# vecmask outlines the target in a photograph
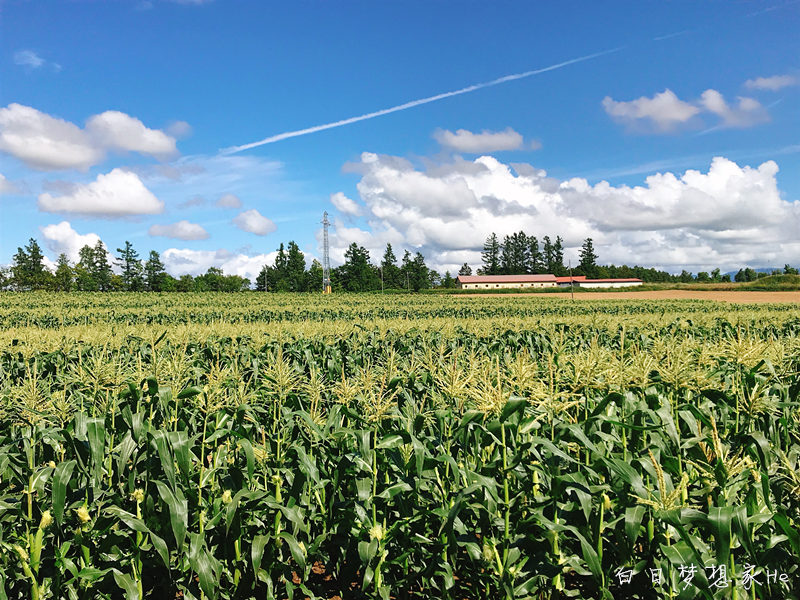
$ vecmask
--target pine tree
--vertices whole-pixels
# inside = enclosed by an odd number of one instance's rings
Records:
[[[121,267],[123,284],[126,291],[141,291],[144,287],[144,270],[138,256],[138,252],[134,249],[132,243],[126,240],[124,249],[118,248],[117,251],[119,254],[115,264]]]
[[[557,235],[553,248],[553,253],[554,269],[553,274],[556,276],[564,276],[567,274],[564,264],[563,241],[561,237]]]
[[[501,269],[500,256],[501,249],[500,244],[495,233],[492,233],[485,241],[481,255],[483,266],[482,270],[484,275],[495,275],[500,274]]]
[[[13,257],[14,262],[11,269],[15,287],[20,290],[32,290],[43,289],[47,286],[49,273],[44,266],[44,256],[38,243],[34,238],[30,238],[28,244],[23,248],[18,248],[18,252]]]
[[[165,283],[167,276],[164,265],[160,259],[160,255],[156,250],[151,250],[147,261],[144,267],[145,282],[148,290],[157,292],[164,291]]]
[[[322,264],[317,259],[313,259],[310,267],[306,275],[306,290],[310,292],[316,292],[318,293],[322,291],[323,277],[323,271]]]
[[[108,291],[111,289],[112,277],[112,269],[108,259],[108,254],[102,242],[98,239],[93,250],[93,255],[92,276],[97,284],[97,289],[101,291]]]
[[[298,291],[296,292],[306,291],[306,278],[305,261],[304,256],[297,244],[293,241],[289,241],[288,248],[286,266],[286,278],[289,291]]]
[[[580,253],[580,257],[579,268],[581,272],[589,278],[593,278],[597,276],[597,266],[596,264],[597,256],[594,251],[592,239],[587,237],[582,246]]]
[[[555,269],[555,260],[553,248],[553,245],[549,236],[544,236],[543,241],[543,255],[545,271],[549,274],[553,274]]]
[[[529,236],[527,242],[528,249],[527,254],[527,273],[534,274],[540,274],[544,271],[543,257],[539,247],[539,243],[536,236]]]
[[[472,274],[472,270],[469,264],[465,262],[459,270],[458,275],[461,276],[471,276]]]
[[[56,291],[69,292],[73,290],[74,284],[74,273],[69,263],[68,257],[62,252],[57,259],[57,266],[54,279],[54,287]]]
[[[382,270],[383,286],[386,289],[394,289],[402,287],[400,280],[400,270],[396,263],[397,260],[391,245],[388,242],[380,265]]]
[[[271,267],[264,265],[260,271],[256,279],[256,291],[272,291],[269,285]]]

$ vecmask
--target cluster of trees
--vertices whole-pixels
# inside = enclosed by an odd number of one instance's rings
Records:
[[[215,291],[236,292],[250,289],[250,279],[234,275],[225,275],[221,269],[212,267],[200,276],[183,275],[177,278],[167,274],[158,252],[150,250],[147,260],[142,260],[130,242],[117,249],[117,257],[111,257],[101,242],[80,249],[78,263],[72,264],[63,252],[58,258],[54,273],[46,267],[43,252],[35,239],[31,238],[25,248],[18,248],[9,271],[0,269],[0,289],[71,291]],[[331,283],[334,291],[420,290],[438,287],[456,288],[456,280],[449,271],[443,276],[427,266],[423,254],[406,250],[399,265],[391,244],[387,245],[380,263],[373,264],[367,249],[352,242],[346,251],[344,264],[331,270]],[[487,238],[482,251],[482,266],[476,272],[483,275],[552,273],[557,276],[569,275],[569,270],[564,264],[562,237],[543,236],[541,246],[537,238],[521,231],[504,238],[502,244],[494,232]],[[304,255],[293,240],[286,247],[281,243],[273,265],[264,265],[255,281],[256,291],[318,292],[322,290],[323,266],[315,259],[307,270]],[[584,275],[590,278],[638,278],[646,282],[730,282],[732,277],[717,270],[692,274],[684,269],[680,275],[638,266],[598,265],[592,239],[587,237],[582,246],[579,263],[572,270],[573,275]],[[750,282],[773,274],[798,274],[798,270],[787,264],[782,271],[758,272],[751,268],[740,269],[733,278],[737,282]],[[457,275],[472,275],[472,268],[465,262]],[[119,266],[119,275],[113,271],[112,265]]]
[[[147,261],[142,261],[131,243],[126,240],[124,248],[117,248],[117,257],[111,257],[100,240],[93,246],[86,245],[80,249],[78,262],[73,265],[64,253],[58,257],[54,273],[47,269],[41,248],[35,239],[31,238],[26,246],[18,249],[9,272],[0,272],[0,289],[70,291],[235,291],[250,289],[250,281],[246,278],[234,275],[225,275],[221,269],[212,267],[205,274],[195,277],[184,275],[176,279],[167,273],[158,252],[151,249]],[[117,265],[120,270],[119,274],[113,272],[112,265]]]
[[[556,276],[564,276],[569,274],[568,267],[564,265],[563,240],[559,235],[553,240],[548,236],[544,236],[541,241],[535,236],[529,236],[522,231],[505,237],[501,242],[496,234],[492,233],[485,241],[482,253],[482,267],[478,269],[478,274],[489,275],[506,274],[510,275],[529,274],[552,274]],[[579,262],[572,270],[572,275],[583,275],[589,278],[637,278],[649,283],[664,282],[670,283],[685,282],[731,282],[731,274],[722,274],[718,268],[710,272],[701,271],[695,275],[684,269],[678,276],[656,269],[637,266],[598,265],[592,238],[586,238],[581,248]],[[797,270],[786,264],[783,271],[758,272],[751,268],[740,269],[733,279],[737,282],[754,281],[759,278],[777,274],[797,274]],[[465,265],[458,274],[470,276],[471,270]]]
[[[353,242],[345,253],[345,263],[330,270],[331,283],[333,291],[376,291],[384,289],[401,289],[417,291],[438,286],[455,287],[455,280],[448,272],[443,279],[433,270],[426,266],[424,257],[418,251],[413,257],[407,249],[399,266],[391,244],[387,244],[382,260],[378,265],[372,263],[367,249]],[[256,289],[260,291],[322,291],[323,266],[315,259],[306,271],[304,256],[295,242],[291,241],[286,248],[281,244],[273,265],[264,265],[256,279]]]

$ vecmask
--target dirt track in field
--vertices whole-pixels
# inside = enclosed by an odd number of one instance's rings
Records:
[[[710,300],[735,303],[800,303],[800,291],[785,291],[770,292],[748,291],[709,291],[677,290],[657,290],[634,292],[629,291],[619,292],[583,292],[574,294],[575,300],[637,299],[648,300],[671,299],[687,299]],[[527,296],[559,298],[569,298],[569,292],[563,293],[517,293],[495,294],[460,294],[459,296],[477,297],[482,296],[492,296],[496,297],[505,296]]]

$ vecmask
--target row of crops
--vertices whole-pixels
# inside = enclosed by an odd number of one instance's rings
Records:
[[[256,295],[248,322],[246,301],[211,295],[165,295],[155,302],[133,296],[99,297],[93,313],[93,295],[49,296],[0,294],[0,372],[0,598],[453,598],[797,598],[800,581],[800,411],[800,312],[789,306],[747,307],[698,302],[579,302],[517,298],[274,298],[273,305]],[[177,318],[155,328],[114,318],[138,312],[195,314],[191,324]],[[86,317],[90,324],[56,323],[66,303],[70,318]],[[275,324],[261,314],[295,315]]]

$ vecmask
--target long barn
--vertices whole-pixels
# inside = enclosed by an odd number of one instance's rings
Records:
[[[570,286],[586,288],[610,288],[629,287],[642,285],[642,280],[633,278],[617,279],[589,279],[585,276],[563,277],[557,277],[551,274],[538,274],[534,275],[480,275],[468,276],[458,275],[457,280],[458,289],[492,289],[525,288],[570,287]]]

